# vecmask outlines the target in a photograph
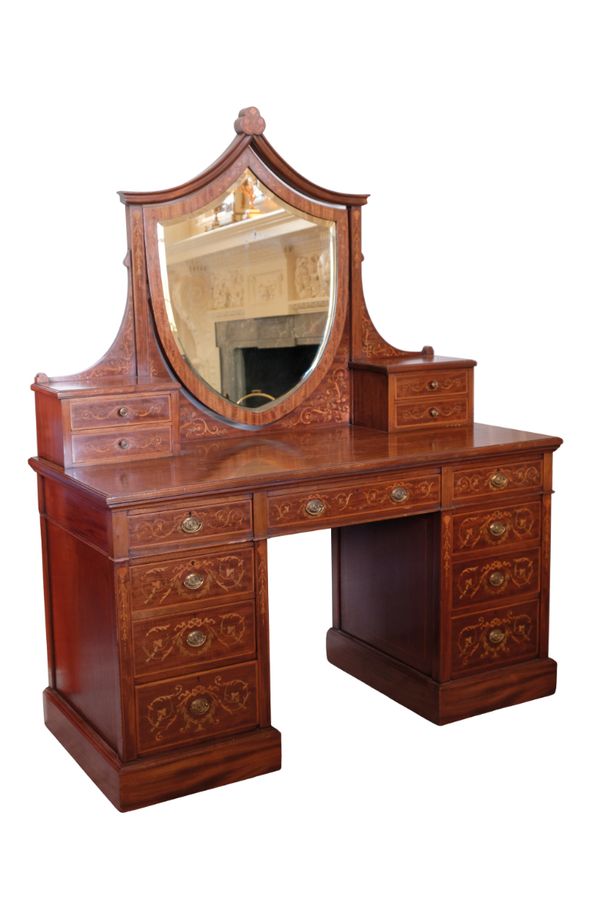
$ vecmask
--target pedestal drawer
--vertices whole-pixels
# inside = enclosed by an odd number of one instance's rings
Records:
[[[353,479],[348,482],[338,482],[315,486],[307,486],[301,489],[268,492],[268,521],[269,533],[283,533],[297,529],[320,528],[346,524],[355,521],[367,521],[398,516],[411,512],[424,511],[438,508],[440,503],[440,477],[437,471],[409,473],[375,479]]]
[[[144,753],[161,750],[166,747],[194,742],[227,733],[248,730],[258,725],[257,699],[257,664],[252,662],[215,670],[209,672],[156,682],[136,688],[139,752]]]
[[[452,473],[452,499],[456,501],[484,498],[489,498],[516,491],[531,491],[540,490],[542,486],[542,458],[529,458],[520,460],[491,462],[484,465],[455,468]]]
[[[210,501],[199,501],[186,506],[159,508],[129,515],[129,529],[130,547],[135,548],[181,545],[198,546],[223,539],[247,539],[252,537],[252,510],[250,497],[235,498],[231,497]]]
[[[131,601],[133,611],[158,610],[175,604],[211,601],[228,602],[233,599],[252,595],[254,591],[254,547],[233,545],[213,552],[204,552],[166,560],[156,559],[148,563],[132,565],[131,570]]]
[[[137,676],[166,671],[175,668],[189,668],[192,664],[197,669],[210,663],[230,661],[252,657],[255,652],[255,630],[254,599],[225,607],[208,608],[191,614],[157,618],[146,618],[135,622],[133,626],[134,668]]]
[[[536,656],[538,652],[538,601],[529,602],[455,618],[452,623],[452,672],[454,676],[469,673],[474,670],[486,669]]]
[[[505,549],[534,540],[539,541],[541,530],[541,502],[536,500],[508,506],[496,507],[484,510],[478,510],[452,516],[452,545],[454,554],[475,550],[490,549],[500,546]]]
[[[496,601],[528,593],[537,593],[540,588],[540,554],[539,549],[524,552],[520,551],[488,557],[474,561],[458,562],[453,565],[453,607],[458,607],[482,603],[488,601]]]

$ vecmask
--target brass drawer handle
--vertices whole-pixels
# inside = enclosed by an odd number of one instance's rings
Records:
[[[203,526],[202,522],[195,516],[191,515],[183,520],[181,524],[181,530],[188,534],[192,534],[197,532],[201,530]]]
[[[183,580],[183,583],[186,588],[193,591],[198,590],[204,585],[205,581],[205,576],[201,574],[194,572],[189,572]]]
[[[325,504],[319,499],[314,498],[308,501],[305,506],[305,511],[309,516],[316,517],[320,516],[325,510]]]
[[[119,439],[118,445],[121,449],[125,449],[129,448],[129,441],[125,439],[121,439],[120,441]]]
[[[434,407],[432,407],[429,411],[429,413],[430,417],[435,418],[439,417],[440,413],[438,409]]]
[[[426,386],[428,391],[434,391],[438,390],[439,386],[439,382],[436,379],[429,381]]]
[[[195,698],[189,705],[189,710],[192,715],[197,716],[201,716],[205,714],[209,711],[211,704],[207,699],[203,698]]]
[[[495,537],[499,537],[505,534],[507,530],[507,526],[504,522],[497,520],[490,522],[488,528],[491,535]]]
[[[391,500],[397,503],[403,503],[407,500],[409,496],[409,491],[405,488],[400,486],[396,486],[391,490],[390,495]]]
[[[489,633],[488,638],[490,643],[497,645],[501,644],[505,640],[506,636],[506,632],[499,628],[493,628]]]
[[[489,482],[491,487],[497,489],[503,489],[507,487],[509,480],[507,476],[501,472],[495,472],[490,478]]]
[[[207,639],[207,634],[200,630],[194,630],[189,632],[186,638],[186,642],[188,646],[196,648],[202,646],[206,643]]]
[[[129,415],[129,411],[127,407],[123,406],[118,409],[118,415],[123,418],[128,416]]]
[[[489,575],[489,582],[491,586],[496,587],[500,587],[506,582],[506,576],[503,572],[495,571]]]

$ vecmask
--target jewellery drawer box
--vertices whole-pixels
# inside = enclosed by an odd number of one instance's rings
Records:
[[[220,550],[168,559],[157,559],[141,564],[133,564],[130,571],[131,585],[131,603],[134,614],[147,610],[157,610],[177,604],[203,601],[224,602],[252,595],[254,591],[254,551],[252,545],[244,546],[234,545]]]
[[[72,453],[73,463],[77,465],[87,465],[164,456],[170,455],[172,451],[171,432],[170,425],[162,427],[137,427],[112,431],[107,429],[100,433],[86,433],[82,432],[72,435]]]
[[[477,613],[454,619],[452,623],[452,673],[454,677],[476,670],[486,669],[535,657],[538,652],[538,600]]]
[[[528,593],[538,593],[540,586],[539,548],[528,551],[518,551],[492,557],[455,563],[453,567],[453,606],[458,607],[516,596]]]
[[[539,541],[541,532],[541,501],[536,500],[529,502],[523,502],[509,506],[496,507],[459,514],[452,517],[452,545],[454,553],[460,553],[476,550],[492,549],[499,546],[506,548],[519,545],[529,541]]]
[[[205,501],[190,501],[188,505],[174,507],[158,508],[141,513],[135,513],[129,516],[129,534],[131,549],[150,548],[188,546],[199,546],[224,540],[244,540],[252,537],[252,509],[250,497],[228,497]]]
[[[391,377],[395,401],[401,401],[428,398],[433,402],[438,396],[453,395],[468,395],[468,369],[438,369],[434,372],[424,372],[419,374],[401,375],[395,375]]]
[[[430,400],[423,402],[413,402],[396,404],[394,422],[396,427],[413,428],[446,424],[462,425],[468,423],[468,404],[467,399],[455,398],[457,399]]]
[[[71,401],[70,406],[71,427],[73,431],[94,430],[106,427],[111,428],[135,424],[153,424],[171,421],[170,395],[151,395],[123,395],[106,398],[78,400]]]
[[[372,519],[400,516],[405,512],[425,511],[438,508],[440,503],[440,476],[437,470],[373,479],[354,479],[350,482],[327,483],[317,486],[307,486],[303,488],[270,492],[268,496],[268,527],[271,534],[284,533],[298,529],[332,527],[345,524],[359,513],[364,522],[365,512],[372,513]]]
[[[208,608],[187,614],[137,620],[133,625],[134,667],[136,676],[152,674],[175,668],[203,667],[210,663],[230,661],[253,657],[255,653],[255,630],[254,599],[224,607]]]
[[[154,752],[162,748],[190,743],[228,733],[248,730],[258,725],[257,696],[257,666],[255,661],[234,666],[216,669],[206,672],[147,684],[136,688],[136,700],[138,731],[138,744],[140,753]]]
[[[526,459],[491,462],[483,465],[454,468],[452,475],[452,500],[457,501],[490,498],[506,493],[530,491],[532,492],[541,490],[543,481],[542,459],[529,457]]]

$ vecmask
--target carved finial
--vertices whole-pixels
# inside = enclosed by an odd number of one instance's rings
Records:
[[[48,384],[50,379],[46,373],[38,373],[35,375],[34,382],[36,384]]]
[[[261,116],[259,110],[255,107],[250,107],[240,110],[239,115],[234,124],[234,128],[237,134],[258,135],[262,134],[266,126],[265,120]]]

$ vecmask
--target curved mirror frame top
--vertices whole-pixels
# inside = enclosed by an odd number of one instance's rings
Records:
[[[332,363],[342,335],[347,311],[347,208],[314,200],[281,181],[249,148],[227,170],[204,187],[174,201],[148,206],[143,210],[151,299],[158,336],[168,361],[181,382],[199,402],[232,423],[247,426],[268,424],[288,414],[316,389]]]

